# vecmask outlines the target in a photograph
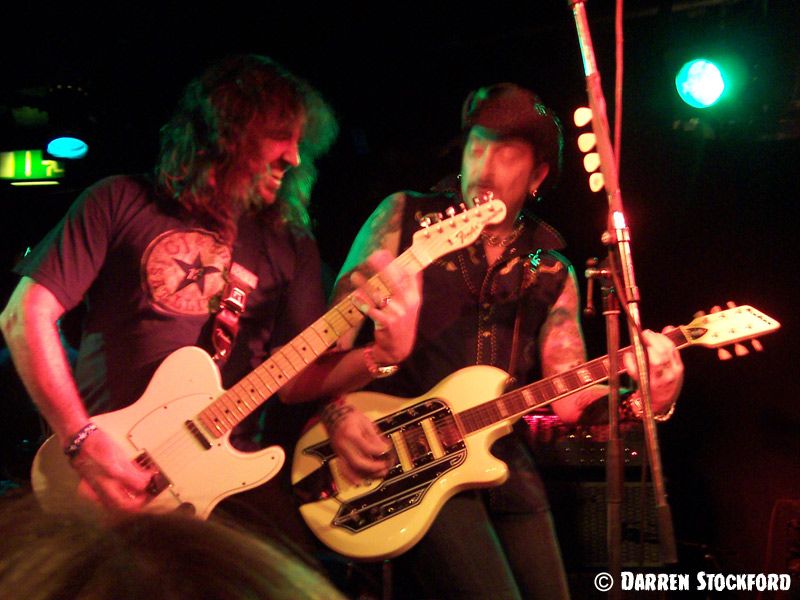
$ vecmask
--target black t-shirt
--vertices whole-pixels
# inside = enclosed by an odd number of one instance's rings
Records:
[[[219,296],[225,284],[225,273],[234,261],[259,277],[257,286],[248,297],[234,348],[222,371],[223,387],[229,387],[266,359],[271,350],[287,342],[324,312],[319,252],[312,236],[274,227],[251,215],[240,219],[237,239],[231,249],[211,232],[166,211],[156,201],[151,183],[145,177],[115,176],[97,182],[78,198],[60,224],[14,269],[19,275],[27,275],[51,291],[67,311],[85,303],[85,313],[75,373],[81,395],[92,414],[125,407],[140,397],[157,367],[168,354],[183,346],[196,345],[209,349],[210,301]]]

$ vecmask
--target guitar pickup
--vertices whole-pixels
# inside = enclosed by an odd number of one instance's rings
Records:
[[[155,463],[147,452],[143,452],[134,460],[138,465],[147,471],[152,473],[151,477],[146,487],[146,491],[151,497],[155,497],[172,485],[171,481],[167,478]]]

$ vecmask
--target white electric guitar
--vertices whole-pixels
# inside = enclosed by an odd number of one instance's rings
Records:
[[[300,513],[315,535],[335,552],[358,559],[386,559],[405,552],[421,539],[446,501],[461,490],[502,484],[508,476],[508,466],[489,452],[494,441],[511,432],[511,426],[520,416],[572,393],[608,379],[608,356],[598,358],[565,372],[501,395],[510,375],[492,366],[470,366],[451,374],[425,395],[410,400],[373,392],[359,392],[347,395],[346,400],[367,415],[391,444],[393,464],[385,478],[353,485],[340,474],[337,457],[320,422],[302,436],[296,445],[292,470],[292,483],[295,494],[301,501]],[[739,354],[746,350],[739,342],[779,329],[780,323],[747,305],[705,315],[666,334],[679,349],[692,345],[720,348],[734,343]],[[620,350],[620,372],[624,371],[621,355],[626,349]]]
[[[222,389],[218,368],[206,351],[196,347],[184,347],[170,354],[158,368],[141,398],[129,407],[93,417],[93,422],[127,451],[131,460],[152,471],[148,492],[150,496],[145,511],[166,512],[180,507],[204,519],[224,497],[264,484],[278,473],[285,460],[284,451],[276,445],[251,454],[238,451],[228,442],[232,429],[324,352],[344,333],[364,319],[349,295],[229,390]],[[472,244],[487,224],[497,224],[505,218],[507,208],[500,199],[488,199],[460,212],[448,208],[448,217],[434,223],[426,222],[413,238],[413,244],[392,262],[414,273],[419,272],[439,257]],[[80,492],[81,480],[66,458],[58,440],[54,436],[47,439],[35,456],[32,468],[32,487],[39,502],[47,512],[90,512],[98,508]],[[388,295],[388,289],[379,272],[367,283],[382,295]]]

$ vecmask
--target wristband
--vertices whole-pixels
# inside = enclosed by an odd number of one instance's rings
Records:
[[[627,398],[627,403],[630,408],[631,412],[636,418],[641,420],[643,415],[643,409],[642,400],[640,394],[637,392]],[[673,402],[667,412],[663,414],[654,414],[653,419],[658,422],[664,422],[669,420],[675,412],[676,402]]]
[[[81,447],[90,434],[98,429],[96,425],[92,422],[89,422],[81,428],[73,437],[71,441],[64,449],[64,453],[71,461],[79,452]]]
[[[374,346],[366,346],[363,353],[366,366],[370,374],[374,378],[384,378],[395,374],[399,369],[399,365],[379,365],[374,358]]]

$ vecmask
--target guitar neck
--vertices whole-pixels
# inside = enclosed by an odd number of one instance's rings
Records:
[[[210,432],[216,437],[220,437],[231,430],[334,344],[343,334],[363,321],[365,316],[356,308],[352,292],[292,340],[278,350],[269,358],[215,400],[199,414],[199,418]],[[397,257],[392,263],[414,274],[425,268],[433,259],[412,246]],[[391,295],[382,270],[368,280],[368,286],[381,296]]]
[[[609,356],[607,355],[590,361],[569,370],[541,380],[505,394],[492,400],[458,413],[457,417],[465,433],[471,433],[502,421],[512,419],[549,404],[568,395],[597,384],[607,381],[610,375]],[[686,327],[679,327],[665,334],[675,344],[677,349],[682,349],[691,344],[692,335]],[[622,355],[633,348],[629,346],[618,351],[617,357],[618,373],[625,373]]]

